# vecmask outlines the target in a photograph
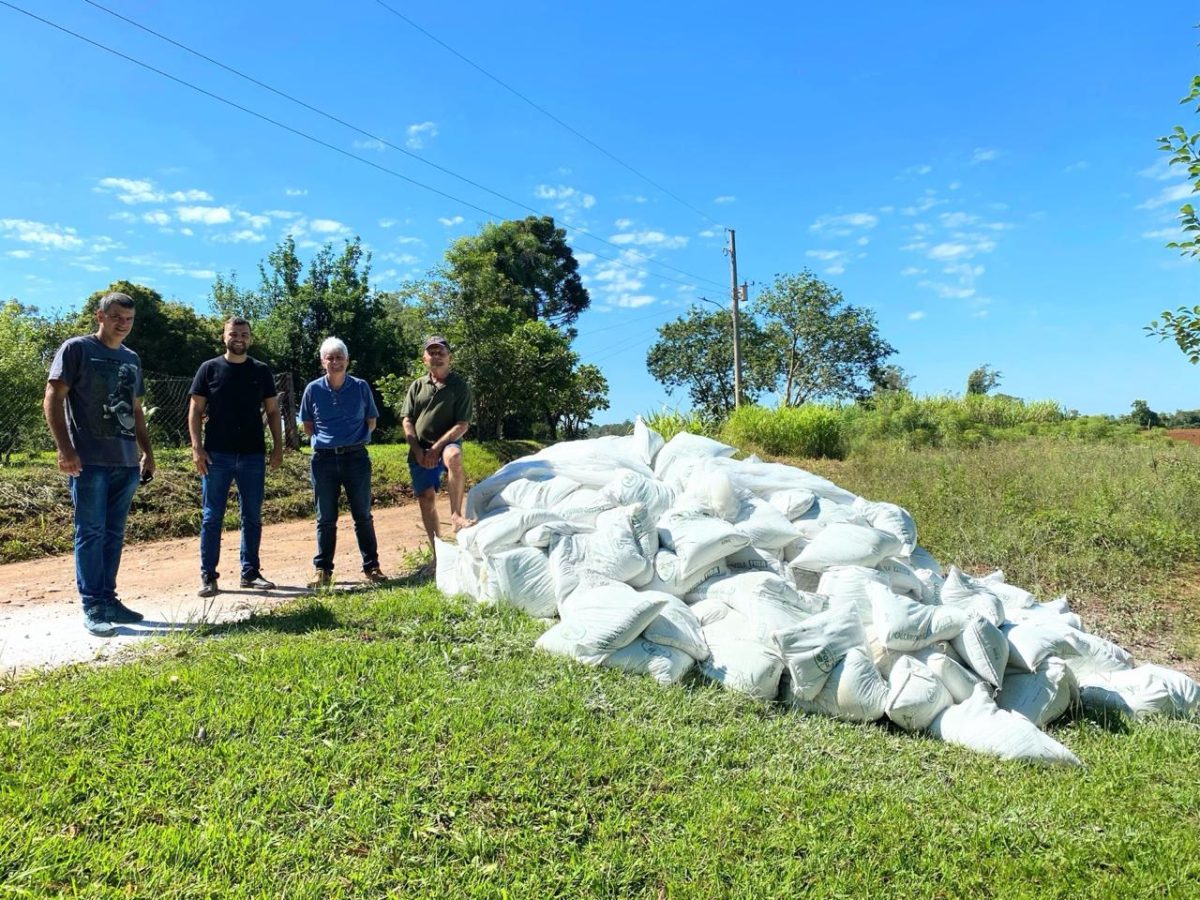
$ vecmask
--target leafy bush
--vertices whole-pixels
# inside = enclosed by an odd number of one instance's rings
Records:
[[[846,452],[841,409],[807,404],[799,407],[788,407],[772,410],[759,406],[744,406],[734,411],[721,430],[721,436],[724,441],[739,447],[756,450],[774,456],[786,455],[804,458],[824,458],[843,459]]]

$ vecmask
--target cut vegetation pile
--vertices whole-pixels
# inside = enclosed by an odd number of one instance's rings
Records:
[[[1152,665],[1136,666],[1129,652],[1084,628],[1064,597],[1043,603],[996,572],[978,579],[940,563],[919,544],[915,520],[899,505],[869,501],[797,467],[733,458],[735,448],[685,431],[667,441],[639,420],[633,435],[556,445],[509,464],[471,490],[467,508],[479,524],[460,533],[458,545],[438,544],[438,583],[444,591],[517,606],[535,617],[559,619],[537,641],[538,648],[582,663],[649,675],[664,685],[680,681],[693,667],[732,690],[767,701],[780,699],[799,710],[859,722],[885,721],[1001,758],[1078,765],[1080,759],[1043,729],[1074,707],[1133,716],[1191,714],[1200,704],[1200,687],[1183,673]]]

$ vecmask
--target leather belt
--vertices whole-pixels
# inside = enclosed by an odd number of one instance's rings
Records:
[[[362,442],[357,444],[328,448],[319,448],[314,450],[314,455],[343,455],[361,450],[365,450],[367,445]]]

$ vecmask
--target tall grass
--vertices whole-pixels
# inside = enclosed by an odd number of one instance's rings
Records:
[[[693,410],[684,412],[677,409],[671,410],[664,408],[659,410],[643,413],[642,418],[646,425],[661,435],[665,440],[669,440],[677,434],[683,432],[712,436],[714,429],[699,413]]]
[[[721,430],[721,438],[732,445],[771,455],[791,455],[809,458],[844,458],[848,449],[841,410],[815,405],[804,406],[771,410],[758,406],[744,406],[736,410],[724,424]]]

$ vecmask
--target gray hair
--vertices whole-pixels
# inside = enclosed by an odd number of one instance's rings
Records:
[[[114,306],[119,306],[123,308],[130,309],[134,308],[135,303],[132,297],[122,292],[113,291],[105,295],[99,300],[98,309],[101,313],[106,313]]]
[[[322,359],[331,351],[337,351],[349,358],[348,346],[339,338],[331,336],[325,339],[322,343],[319,350],[319,355]]]

